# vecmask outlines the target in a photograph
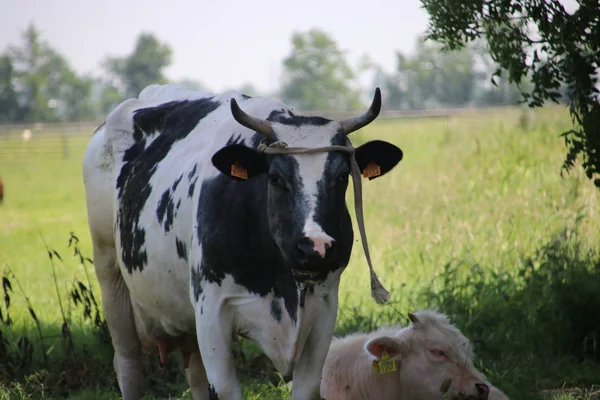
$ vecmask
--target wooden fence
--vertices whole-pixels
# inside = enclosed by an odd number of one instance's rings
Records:
[[[65,158],[69,157],[70,149],[74,146],[81,146],[87,144],[92,134],[102,121],[89,121],[83,122],[0,124],[0,162],[18,158],[25,150],[29,156],[39,154],[58,156]],[[427,118],[447,118],[491,111],[497,111],[498,107],[491,108],[471,108],[449,109],[417,110],[383,110],[377,120]],[[317,115],[332,119],[342,119],[357,115],[352,112],[335,112],[303,111],[302,115]]]

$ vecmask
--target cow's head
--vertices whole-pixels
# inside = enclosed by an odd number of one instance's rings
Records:
[[[297,279],[323,280],[329,271],[345,266],[348,262],[353,240],[351,220],[345,202],[345,196],[351,171],[350,154],[342,151],[324,151],[313,154],[271,154],[239,144],[225,146],[212,157],[213,166],[234,179],[254,179],[260,176],[266,176],[267,214],[271,236]],[[232,113],[237,122],[263,136],[263,145],[274,146],[283,141],[289,148],[320,148],[334,145],[341,146],[350,146],[348,135],[373,121],[378,115],[381,105],[381,96],[378,88],[372,105],[365,114],[341,122],[318,117],[297,116],[288,111],[282,110],[266,120],[250,116],[240,109],[235,100],[231,100]],[[361,172],[368,168],[376,173],[370,175],[370,179],[381,176],[391,170],[402,159],[402,151],[392,144],[382,141],[371,141],[355,149],[355,158]]]
[[[388,358],[393,359],[396,365],[395,371],[386,373],[388,379],[397,381],[397,393],[402,393],[411,398],[429,400],[444,398],[452,399],[489,400],[509,400],[504,394],[489,383],[473,365],[473,351],[467,338],[454,326],[450,323],[445,315],[428,310],[408,314],[412,323],[407,327],[399,329],[395,334],[378,336],[367,341],[363,350],[377,360]]]

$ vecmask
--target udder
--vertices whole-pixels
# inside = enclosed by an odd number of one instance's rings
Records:
[[[153,317],[147,314],[141,306],[132,301],[133,311],[136,325],[136,329],[142,348],[146,351],[157,354],[162,365],[166,367],[169,354],[174,351],[181,351],[184,363],[184,369],[188,367],[190,354],[200,351],[199,350],[193,319],[190,323],[184,325],[171,323],[170,319],[163,317]]]
[[[196,335],[194,334],[188,334],[176,337],[151,337],[143,333],[137,332],[143,349],[147,351],[158,355],[161,364],[164,368],[168,363],[168,355],[174,351],[181,351],[183,359],[184,368],[187,369],[189,365],[189,359],[192,353],[200,352],[199,351]]]

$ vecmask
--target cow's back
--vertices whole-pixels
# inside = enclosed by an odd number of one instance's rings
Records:
[[[193,100],[211,97],[211,94],[185,90],[175,85],[151,85],[142,90],[139,97],[126,100],[117,106],[108,116],[106,120],[94,133],[91,140],[86,149],[83,160],[83,171],[89,223],[92,235],[99,237],[106,244],[114,245],[114,225],[116,213],[116,182],[121,173],[125,153],[135,144],[134,131],[134,114],[139,109],[155,107],[172,101]]]

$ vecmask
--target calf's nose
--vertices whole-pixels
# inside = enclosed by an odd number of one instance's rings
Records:
[[[487,400],[489,395],[490,389],[488,385],[484,383],[476,383],[475,386],[477,391],[479,395],[479,399],[483,400]]]

